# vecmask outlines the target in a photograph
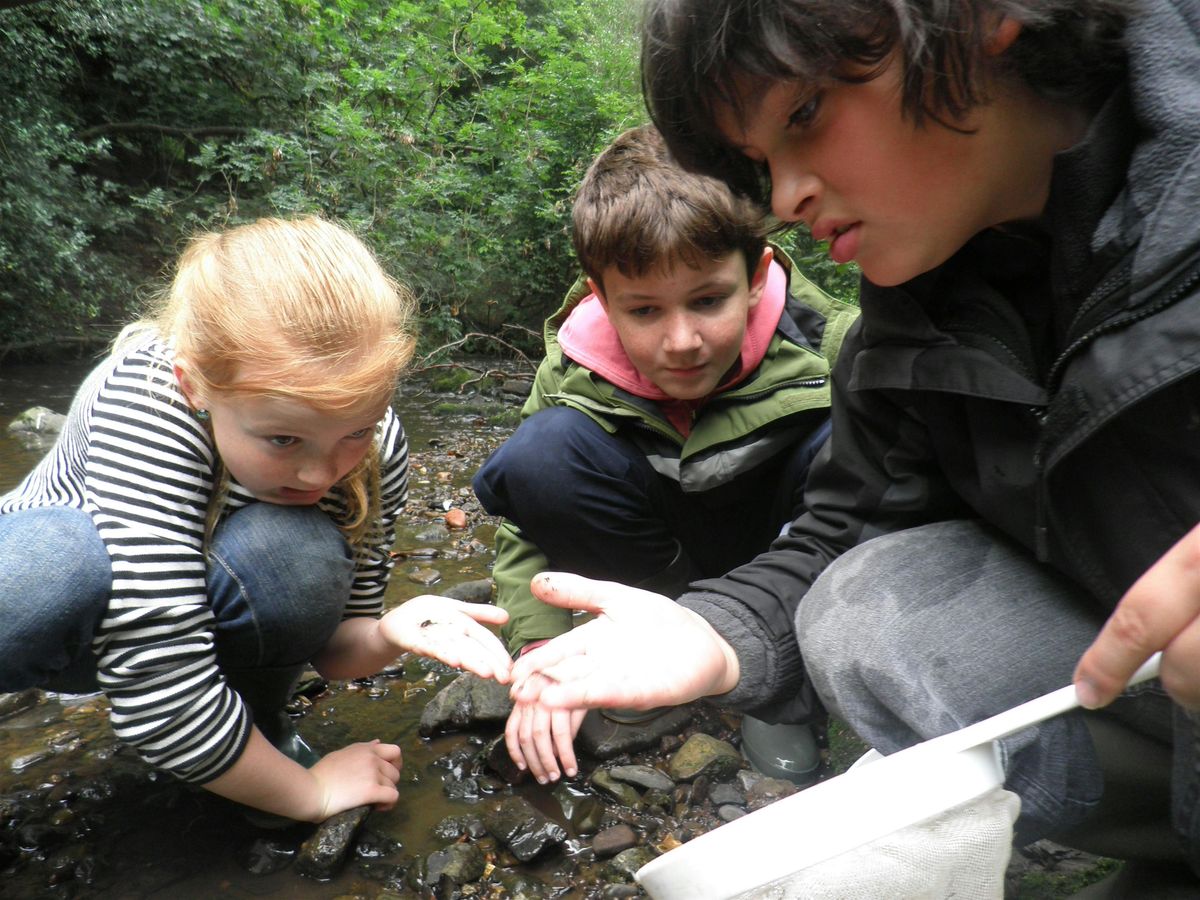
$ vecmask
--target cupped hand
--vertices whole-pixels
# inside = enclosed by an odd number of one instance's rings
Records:
[[[503,609],[487,604],[466,603],[447,597],[421,595],[408,600],[384,615],[379,624],[381,634],[395,647],[438,659],[450,666],[467,670],[485,678],[491,678],[506,684],[510,677],[511,660],[502,642],[481,623],[497,625],[507,621],[508,615]]]
[[[1200,710],[1200,529],[1200,525],[1188,533],[1141,576],[1122,598],[1091,647],[1082,656],[1075,672],[1075,681],[1081,703],[1090,708],[1106,705],[1119,694],[1135,670],[1155,651],[1162,650],[1161,677],[1164,687],[1176,702],[1190,710]]]
[[[609,706],[642,709],[683,704],[700,697],[724,693],[736,686],[740,668],[733,650],[705,619],[662,595],[616,583],[597,581],[571,574],[551,572],[538,575],[530,582],[534,595],[550,605],[593,612],[596,618],[523,655],[513,666],[513,699],[518,703],[539,703],[549,707],[572,709]]]
[[[375,741],[353,744],[323,756],[309,771],[318,782],[323,800],[318,813],[312,820],[318,822],[338,813],[358,806],[369,805],[386,810],[394,806],[398,798],[397,784],[400,775],[401,751],[397,745]]]
[[[542,784],[557,780],[563,772],[569,777],[574,777],[579,770],[572,743],[586,713],[585,709],[559,709],[546,707],[536,702],[517,702],[507,720],[505,732],[506,745],[510,755],[519,768],[526,769]]]

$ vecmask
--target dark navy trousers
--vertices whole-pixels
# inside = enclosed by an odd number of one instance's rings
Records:
[[[638,585],[679,563],[680,550],[691,577],[719,576],[763,552],[782,529],[803,510],[803,489],[813,457],[829,435],[829,418],[816,416],[807,438],[718,489],[698,494],[683,491],[677,482],[655,471],[641,450],[619,432],[611,435],[581,411],[553,406],[535,413],[486,461],[474,478],[473,488],[487,512],[510,519],[546,555],[553,569]]]

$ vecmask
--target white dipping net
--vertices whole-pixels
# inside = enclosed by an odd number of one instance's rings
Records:
[[[740,895],[739,900],[969,900],[1000,900],[1004,894],[1004,881],[1020,800],[1014,793],[999,787],[928,819],[886,835],[874,841],[815,864],[789,876]]]

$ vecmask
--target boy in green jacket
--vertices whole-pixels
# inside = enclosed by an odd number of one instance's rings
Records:
[[[696,578],[717,577],[760,554],[799,513],[809,465],[829,434],[829,371],[843,336],[857,314],[856,307],[833,299],[791,269],[791,261],[766,242],[767,224],[760,209],[718,180],[679,169],[654,127],[644,126],[623,133],[595,160],[581,184],[573,209],[574,245],[585,275],[545,326],[546,352],[517,432],[480,468],[473,485],[487,512],[506,518],[497,535],[498,604],[511,616],[503,634],[514,655],[571,629],[570,613],[534,599],[528,583],[539,572],[554,569],[623,582],[677,597]],[[576,772],[573,742],[585,712],[518,703],[505,733],[512,758],[544,783]],[[812,775],[811,729],[788,724],[775,728],[748,716],[743,726],[743,749],[759,767],[799,780]],[[799,771],[766,746],[808,745],[808,763]],[[790,720],[803,723],[820,713],[815,709]]]

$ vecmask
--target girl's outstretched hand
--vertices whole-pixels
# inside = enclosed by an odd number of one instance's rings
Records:
[[[408,600],[385,614],[379,622],[380,634],[396,648],[436,658],[453,667],[465,669],[485,678],[492,678],[502,683],[510,681],[511,660],[501,641],[481,623],[502,624],[509,618],[507,612],[493,605],[466,603],[446,597],[422,595]]]
[[[353,744],[328,754],[313,765],[309,772],[318,782],[322,800],[321,808],[312,821],[320,822],[333,815],[358,806],[372,805],[379,809],[390,809],[398,799],[396,784],[400,775],[401,751],[398,746],[375,741]]]
[[[546,706],[563,708],[600,707],[650,708],[684,703],[701,697],[726,693],[736,685],[740,671],[737,657],[726,641],[701,617],[664,596],[612,582],[602,582],[567,573],[541,573],[530,582],[534,596],[551,605],[596,613],[596,618],[524,654],[513,666],[513,698],[519,703],[538,702]]]

